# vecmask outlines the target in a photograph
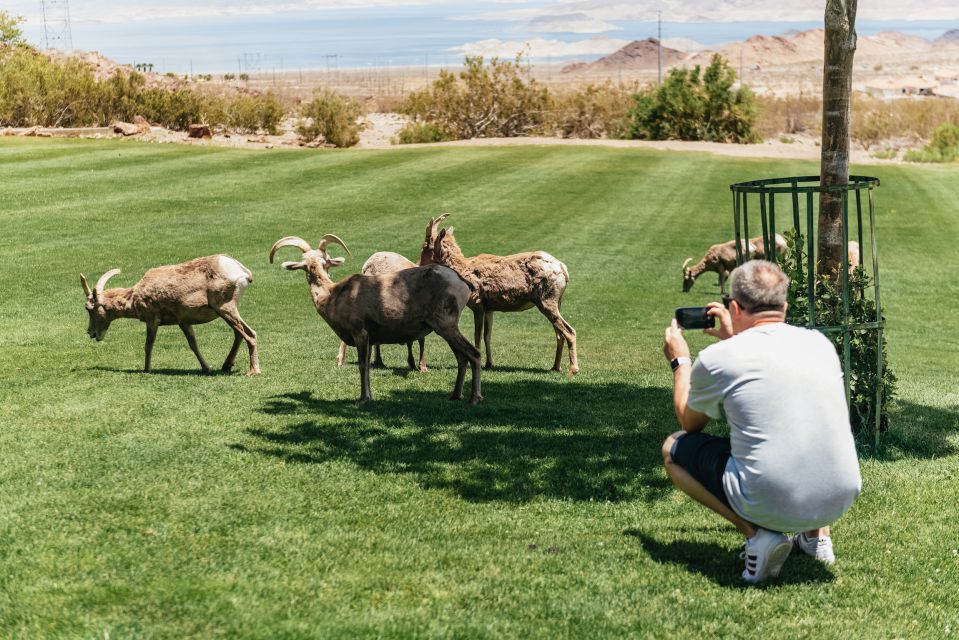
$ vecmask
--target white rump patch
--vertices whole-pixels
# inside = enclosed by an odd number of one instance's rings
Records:
[[[230,257],[222,255],[218,257],[218,265],[220,272],[226,279],[234,282],[241,288],[241,292],[249,285],[252,280],[252,273],[247,269],[238,261]]]

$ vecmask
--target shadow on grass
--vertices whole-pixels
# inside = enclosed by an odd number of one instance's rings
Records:
[[[739,550],[731,550],[716,543],[685,540],[663,542],[638,529],[631,528],[624,531],[624,535],[636,538],[640,542],[651,559],[662,564],[671,564],[683,566],[690,572],[700,574],[721,586],[744,589],[757,587],[745,584],[741,577],[745,562],[739,558]],[[836,578],[826,566],[807,555],[794,551],[787,560],[779,577],[759,586],[758,588],[774,587],[778,585],[829,582]]]
[[[473,407],[463,402],[450,402],[442,392],[406,390],[398,391],[360,407],[353,401],[318,399],[308,392],[289,393],[271,397],[261,411],[269,416],[301,416],[283,427],[248,429],[257,445],[235,444],[235,449],[278,457],[289,462],[311,464],[343,459],[374,472],[410,474],[424,487],[449,490],[467,500],[521,502],[543,497],[578,500],[656,499],[670,487],[661,466],[660,444],[672,429],[671,392],[662,388],[641,387],[622,383],[569,385],[542,380],[524,380],[506,383],[492,381],[484,384],[485,403]]]
[[[240,374],[245,373],[236,367],[230,372],[224,372],[217,368],[212,369],[210,373],[204,373],[200,368],[190,369],[154,368],[149,372],[145,373],[142,368],[121,368],[102,366],[95,366],[87,368],[90,370],[118,373],[133,374],[149,376],[153,375],[168,376],[193,376],[202,377],[225,376]]]
[[[863,456],[881,461],[892,461],[909,458],[928,459],[959,454],[959,407],[934,407],[901,401],[892,416],[890,429],[881,435],[879,447],[875,449],[871,442],[860,444],[860,451]]]

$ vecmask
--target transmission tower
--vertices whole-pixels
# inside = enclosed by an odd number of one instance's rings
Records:
[[[41,0],[42,16],[43,17],[45,46],[48,49],[60,49],[64,51],[73,51],[69,4],[68,0]]]

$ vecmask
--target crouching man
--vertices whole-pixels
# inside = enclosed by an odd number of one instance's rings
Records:
[[[717,319],[717,328],[705,330],[722,341],[703,349],[692,365],[688,346],[675,321],[665,331],[664,353],[673,368],[675,411],[682,430],[667,438],[662,448],[666,470],[674,484],[687,495],[724,517],[746,536],[744,580],[753,584],[778,575],[793,546],[827,564],[835,561],[828,527],[848,509],[861,491],[861,480],[845,397],[840,361],[832,344],[819,332],[785,324],[788,278],[774,262],[752,260],[734,270],[731,276],[731,293],[722,304],[711,302],[709,313]],[[729,423],[730,438],[721,438],[701,433],[710,420],[722,417]],[[790,540],[783,532],[798,532]]]

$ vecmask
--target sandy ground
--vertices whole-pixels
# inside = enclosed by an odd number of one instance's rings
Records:
[[[550,146],[599,146],[628,149],[632,148],[707,153],[732,157],[818,160],[820,156],[819,140],[808,136],[790,136],[748,145],[714,143],[710,142],[564,139],[552,137],[496,138],[465,140],[414,146],[435,146],[470,147],[545,145]],[[217,134],[212,139],[198,140],[191,139],[183,132],[170,131],[159,127],[152,127],[150,133],[133,136],[125,139],[162,144],[171,143],[251,149],[288,148],[310,150],[323,150],[301,144],[295,132],[295,120],[289,119],[280,126],[284,133],[275,136],[263,135]],[[364,117],[359,144],[354,148],[365,149],[403,149],[412,145],[393,145],[393,140],[406,121],[403,115],[392,113],[371,113]],[[109,138],[116,137],[109,128],[83,129],[31,129],[0,129],[0,135],[15,136]],[[871,157],[866,151],[853,148],[850,161],[857,164],[884,164],[901,162],[898,160],[882,160]]]

